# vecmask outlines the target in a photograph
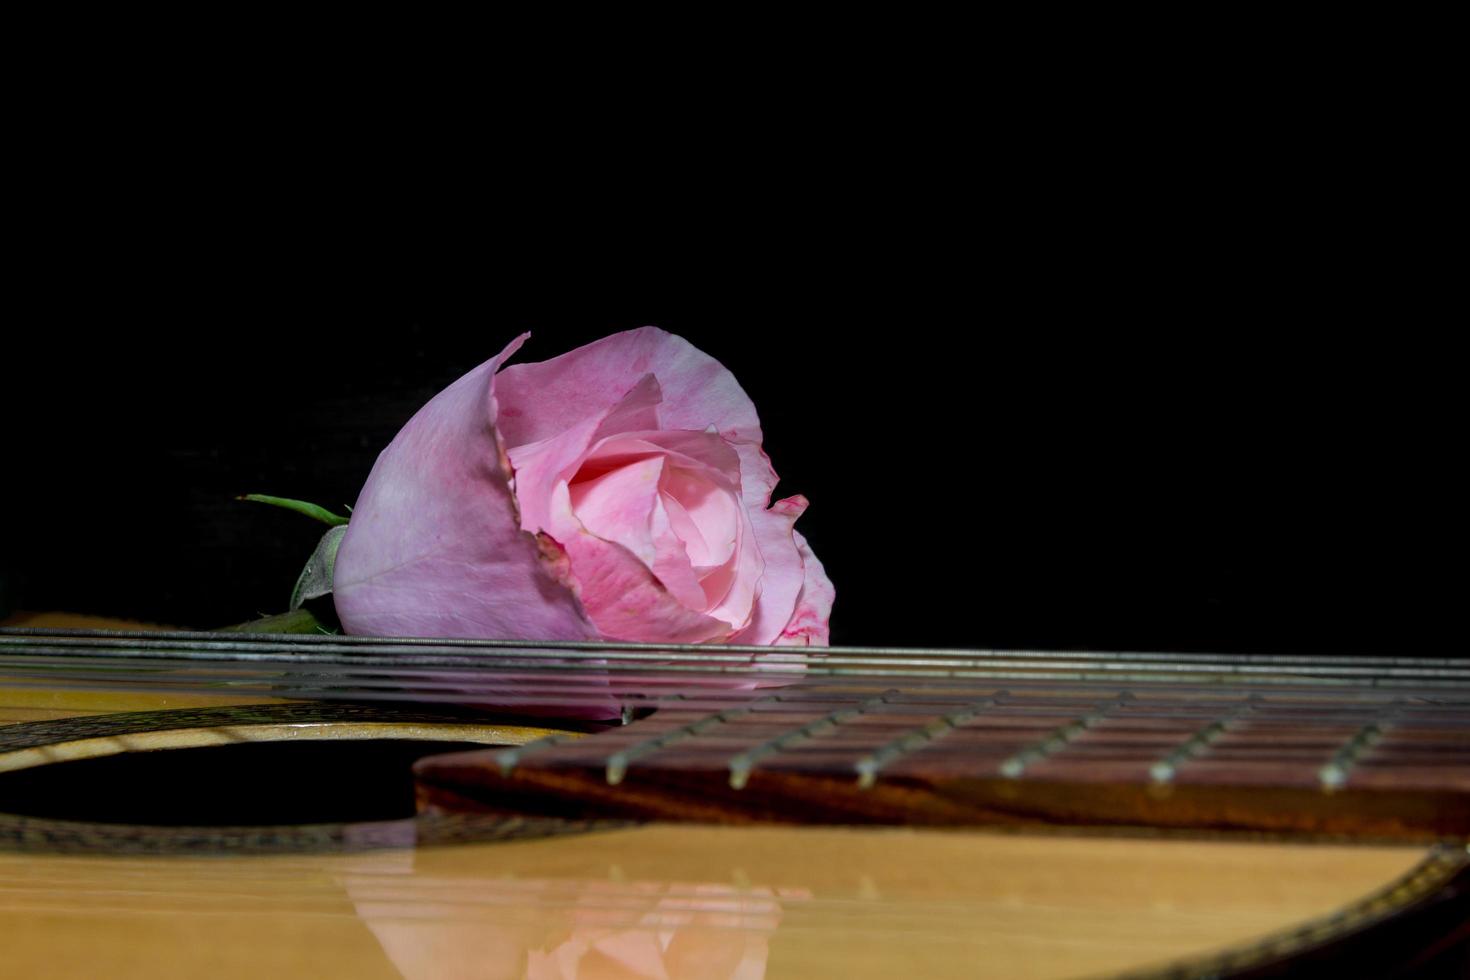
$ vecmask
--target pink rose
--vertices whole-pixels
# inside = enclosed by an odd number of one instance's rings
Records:
[[[441,392],[412,418],[378,459],[359,497],[335,561],[335,604],[346,632],[390,636],[482,637],[557,640],[603,639],[660,643],[825,644],[834,589],[793,523],[808,505],[800,495],[769,503],[777,477],[763,451],[755,407],[726,368],[682,339],[652,327],[617,334],[548,361],[501,368],[527,335]]]

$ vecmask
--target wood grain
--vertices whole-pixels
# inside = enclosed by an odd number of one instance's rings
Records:
[[[261,857],[153,858],[0,854],[0,939],[9,976],[318,977],[322,976],[493,977],[524,975],[532,963],[579,962],[587,973],[612,953],[684,966],[672,976],[730,976],[714,969],[744,961],[771,977],[1074,977],[1136,970],[1256,940],[1276,930],[1332,913],[1408,872],[1424,855],[1417,849],[1034,837],[892,829],[656,827],[549,840],[349,854]]]

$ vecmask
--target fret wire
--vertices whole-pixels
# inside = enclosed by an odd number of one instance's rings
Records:
[[[554,734],[497,752],[494,757],[501,775],[506,778],[511,775],[520,761],[527,755],[536,753],[581,738],[581,734]]]
[[[854,767],[858,775],[858,784],[861,789],[869,789],[875,784],[878,771],[894,759],[930,744],[946,735],[957,726],[972,719],[983,711],[996,706],[1009,695],[1009,691],[998,691],[993,695],[981,699],[962,709],[943,716],[917,730],[896,738],[858,761]]]
[[[857,704],[835,710],[822,717],[799,728],[766,741],[731,758],[727,765],[729,773],[728,782],[732,789],[741,790],[746,786],[754,764],[762,758],[788,747],[795,742],[809,738],[836,727],[878,705],[885,703],[887,698],[897,691],[891,690]]]
[[[1246,759],[1233,759],[1231,764],[1248,771],[1253,767],[1259,765],[1269,769],[1275,767],[1278,763],[1277,758],[1263,758],[1258,760]],[[1084,760],[1077,760],[1079,765],[1087,765],[1097,763],[1105,763],[1111,761],[1126,762],[1131,761],[1131,757],[1124,755],[1101,755],[1091,756]],[[1417,760],[1400,764],[1406,771],[1421,771],[1428,767],[1433,772],[1433,761],[1427,761]],[[453,700],[448,698],[432,698],[428,700]],[[200,693],[210,693],[205,691]],[[272,693],[267,691],[262,693]]]
[[[605,765],[605,780],[610,785],[619,785],[625,777],[628,765],[637,760],[678,742],[696,735],[750,713],[759,705],[774,702],[777,696],[767,696],[743,707],[731,709],[706,716],[674,730],[649,739],[614,753],[607,758]]]
[[[1134,697],[1130,692],[1124,691],[1111,701],[1100,706],[1093,712],[1057,729],[1044,739],[1029,746],[1002,762],[999,768],[1001,775],[1013,779],[1017,778],[1034,762],[1059,751],[1086,731],[1107,718],[1112,710],[1122,706]]]
[[[1203,754],[1213,742],[1223,735],[1230,723],[1257,709],[1262,702],[1257,692],[1227,714],[1201,729],[1151,766],[1149,770],[1150,779],[1156,784],[1165,784],[1172,781],[1180,765],[1187,760]]]
[[[1334,792],[1344,787],[1347,782],[1349,773],[1361,756],[1380,741],[1398,714],[1397,705],[1381,713],[1380,717],[1362,727],[1336,751],[1330,761],[1319,770],[1318,775],[1320,784],[1324,792]]]

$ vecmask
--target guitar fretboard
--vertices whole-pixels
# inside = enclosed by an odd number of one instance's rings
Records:
[[[203,691],[318,699],[449,703],[502,711],[616,717],[629,722],[583,738],[561,736],[516,748],[426,759],[417,769],[426,806],[561,816],[755,821],[930,824],[1093,824],[1429,838],[1470,837],[1470,669],[1453,659],[1418,657],[1291,657],[1145,653],[669,647],[309,637],[0,631],[0,684]]]
[[[543,813],[700,820],[961,825],[983,823],[1101,824],[1419,837],[1470,836],[1470,693],[1389,694],[1367,691],[1272,690],[1088,683],[854,689],[809,681],[720,710],[665,705],[650,718],[584,739],[552,739],[514,749],[424,760],[418,770],[428,800]]]

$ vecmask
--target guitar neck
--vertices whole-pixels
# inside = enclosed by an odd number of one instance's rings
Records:
[[[454,710],[623,720],[585,738],[556,736],[521,747],[424,759],[416,768],[423,801],[428,808],[600,818],[942,825],[1092,825],[1309,834],[1421,840],[1470,838],[1470,671],[1456,660],[1420,657],[1356,658],[1088,652],[725,648],[310,637],[0,630],[0,680],[3,684],[373,702]]]
[[[733,708],[664,706],[650,718],[577,741],[553,739],[515,749],[429,758],[416,767],[425,802],[442,807],[719,822],[799,822],[934,825],[1100,825],[1427,840],[1470,837],[1470,691],[1288,686],[1270,689],[1224,683],[1204,687],[1163,682],[1047,681],[1028,680],[862,688],[806,680]]]

